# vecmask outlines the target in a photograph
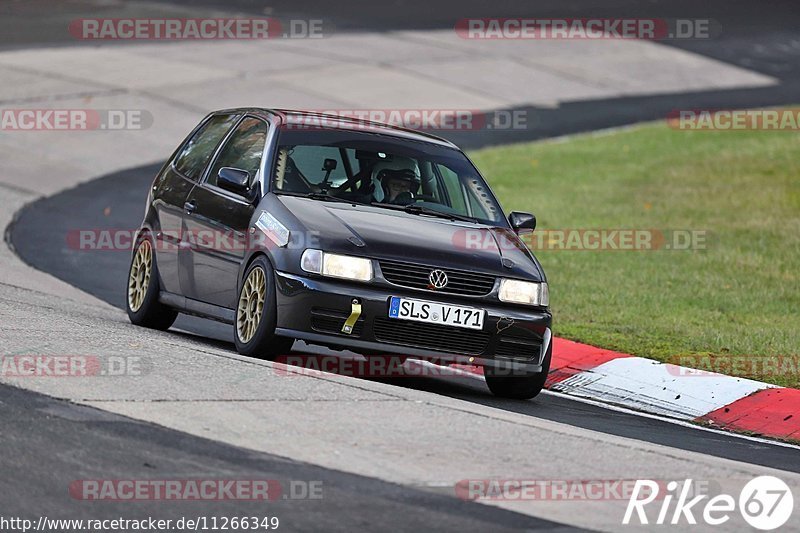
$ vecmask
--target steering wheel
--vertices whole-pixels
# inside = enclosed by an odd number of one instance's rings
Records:
[[[409,191],[405,191],[407,192],[402,192],[397,195],[394,200],[389,203],[399,205],[409,205],[415,203],[416,201],[414,194]]]
[[[425,194],[419,194],[415,196],[416,201],[422,201],[434,203],[440,203],[434,196]]]

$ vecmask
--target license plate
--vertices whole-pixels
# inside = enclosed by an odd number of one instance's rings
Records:
[[[408,320],[429,323],[481,330],[483,327],[485,311],[480,309],[398,297],[390,297],[389,318]]]

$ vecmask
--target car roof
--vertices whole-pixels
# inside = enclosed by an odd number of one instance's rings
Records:
[[[393,136],[404,139],[430,143],[458,149],[456,145],[446,139],[430,134],[411,129],[361,118],[330,114],[321,112],[306,110],[295,110],[271,108],[242,107],[216,111],[211,114],[228,113],[247,113],[257,115],[266,118],[279,117],[282,123],[289,124],[312,125],[324,122],[324,128],[352,131],[354,126],[358,126],[359,130]]]

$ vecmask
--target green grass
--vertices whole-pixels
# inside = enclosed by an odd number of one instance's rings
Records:
[[[506,210],[532,211],[538,218],[538,229],[608,229],[621,228],[705,230],[711,234],[705,250],[609,251],[542,250],[535,252],[549,276],[555,335],[644,357],[750,377],[786,386],[800,386],[800,137],[797,133],[756,131],[714,132],[672,130],[662,122],[600,135],[582,135],[565,140],[514,145],[477,151],[470,156],[485,175]]]

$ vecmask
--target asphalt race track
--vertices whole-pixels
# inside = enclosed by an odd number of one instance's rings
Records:
[[[98,353],[143,354],[156,370],[140,378],[0,382],[0,515],[82,518],[275,515],[289,531],[484,531],[593,529],[596,511],[599,530],[619,531],[619,512],[580,502],[476,503],[453,497],[453,480],[518,476],[551,479],[705,478],[723,485],[769,472],[800,486],[800,447],[703,429],[548,392],[529,402],[496,399],[480,380],[435,377],[362,380],[341,376],[289,379],[266,375],[270,363],[236,355],[230,326],[182,315],[168,333],[158,333],[129,325],[123,311],[130,250],[82,250],[76,245],[78,230],[134,230],[140,225],[147,191],[160,164],[153,163],[180,141],[156,128],[147,142],[110,148],[108,135],[96,147],[76,136],[18,137],[0,131],[0,156],[23,154],[0,175],[0,207],[11,206],[4,240],[24,264],[16,265],[0,252],[0,337],[4,353]],[[362,0],[335,3],[243,0],[157,0],[150,2],[110,0],[32,1],[0,5],[0,57],[0,72],[23,81],[0,89],[1,107],[89,105],[164,110],[164,123],[191,123],[205,112],[203,94],[188,102],[169,93],[170,85],[127,90],[105,85],[103,68],[97,67],[97,85],[78,91],[75,77],[50,70],[53,55],[67,49],[93,53],[95,44],[75,41],[63,29],[76,17],[169,17],[235,15],[323,18],[338,34],[375,35],[396,32],[452,31],[454,20],[465,17],[616,17],[711,18],[723,31],[713,39],[662,42],[652,47],[680,54],[671,69],[698,64],[740,69],[743,78],[769,77],[770,82],[742,86],[714,85],[683,91],[632,90],[611,96],[556,100],[554,104],[516,104],[506,110],[525,112],[530,126],[523,130],[439,132],[465,148],[520,142],[662,119],[674,109],[754,107],[797,103],[800,86],[800,10],[793,1],[747,2],[674,0],[597,2],[581,0],[493,4],[475,0],[439,2],[408,0],[385,4]],[[315,480],[325,486],[324,498],[318,500],[258,502],[79,502],[65,489],[78,479],[157,479]],[[38,71],[53,94],[28,94],[24,83]],[[44,63],[33,66],[14,64],[13,54],[32,52]],[[88,303],[40,273],[46,273],[91,296]],[[296,342],[294,351],[350,355]],[[133,51],[106,59],[113,66],[122,56],[142,68]],[[97,50],[122,48],[111,41]],[[138,43],[137,51],[161,44]],[[288,44],[289,57],[303,56]]]
[[[88,228],[95,230],[128,230],[139,226],[142,200],[160,166],[156,165],[132,169],[97,179],[60,194],[37,201],[24,209],[10,229],[9,237],[14,249],[26,262],[124,310],[125,286],[130,256],[128,251],[80,250],[75,247],[77,231]],[[655,419],[626,414],[579,402],[555,395],[546,395],[533,402],[514,402],[493,398],[482,383],[451,383],[444,380],[420,378],[393,380],[397,384],[542,418],[569,423],[575,426],[766,466],[800,472],[800,460],[796,449],[745,440],[723,434],[699,431]],[[178,329],[201,338],[206,342],[233,351],[232,326],[181,315],[173,328]],[[74,208],[77,204],[82,208],[77,213]],[[334,353],[320,348],[321,353]]]

